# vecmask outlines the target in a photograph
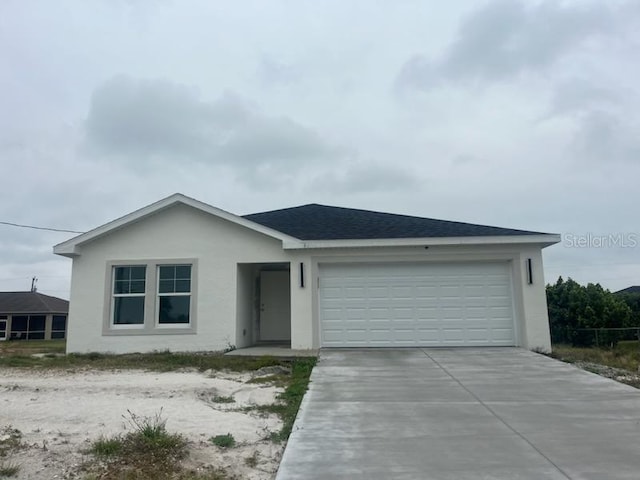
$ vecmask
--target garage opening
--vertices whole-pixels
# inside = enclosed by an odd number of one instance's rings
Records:
[[[320,334],[322,347],[377,347],[448,346],[512,346],[516,344],[515,320],[512,293],[511,264],[506,262],[322,264],[320,268],[319,300]]]

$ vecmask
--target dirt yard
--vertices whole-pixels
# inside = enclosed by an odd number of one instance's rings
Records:
[[[199,372],[192,370],[164,373],[133,370],[110,371],[86,370],[75,372],[54,370],[0,369],[0,430],[10,426],[22,433],[21,443],[25,446],[10,454],[8,460],[20,466],[16,479],[68,479],[85,478],[84,463],[95,460],[87,451],[92,442],[103,436],[108,437],[126,433],[132,429],[129,412],[141,417],[152,417],[161,412],[168,432],[183,434],[189,440],[189,456],[185,461],[187,466],[197,471],[211,466],[224,468],[232,477],[255,480],[274,478],[284,446],[268,439],[269,433],[280,430],[281,422],[276,415],[265,415],[247,407],[274,403],[281,389],[256,383],[246,383],[254,374],[247,373]],[[224,449],[213,445],[209,440],[213,436],[231,433],[237,442],[235,447]]]

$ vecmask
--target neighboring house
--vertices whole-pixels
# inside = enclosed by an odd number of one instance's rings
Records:
[[[232,347],[242,348],[264,342],[283,342],[298,350],[325,347],[492,346],[521,346],[531,349],[551,350],[541,249],[560,241],[557,235],[312,204],[240,217],[177,193],[54,247],[54,253],[73,258],[70,317],[67,347],[68,352],[102,351],[123,352],[163,350],[182,351],[220,350]]]
[[[59,298],[46,295],[33,291],[23,291],[21,292],[0,292],[0,340],[64,339],[66,334],[69,302]]]
[[[640,286],[631,286],[624,289],[615,292],[616,296],[618,294],[640,294]]]

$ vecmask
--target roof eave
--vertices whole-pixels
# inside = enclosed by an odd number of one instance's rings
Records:
[[[375,239],[320,240],[313,240],[289,242],[285,241],[283,245],[285,250],[306,249],[343,248],[414,246],[442,246],[465,245],[502,245],[525,244],[536,244],[544,248],[560,242],[562,237],[557,234],[534,234],[530,235],[481,236],[457,237],[431,237],[409,238]]]
[[[282,241],[283,243],[300,241],[293,237],[255,222],[243,218],[181,194],[177,193],[166,198],[105,224],[90,231],[72,238],[53,247],[53,253],[72,258],[81,255],[80,246],[104,235],[108,234],[151,215],[178,204],[184,204],[209,214]]]

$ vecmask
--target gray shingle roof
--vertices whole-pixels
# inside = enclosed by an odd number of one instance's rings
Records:
[[[302,240],[384,239],[408,238],[496,236],[538,235],[540,232],[527,231],[418,217],[314,204],[307,205],[247,215],[244,218]]]
[[[622,294],[633,293],[633,294],[640,293],[640,286],[631,286],[616,292],[614,293],[618,294]]]
[[[26,291],[28,292],[0,292],[0,313],[4,314],[11,313],[23,313],[27,314],[34,313],[68,313],[69,305],[69,301],[35,292]]]

